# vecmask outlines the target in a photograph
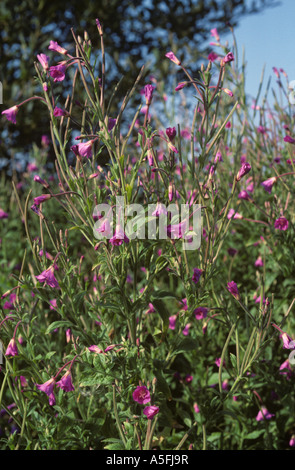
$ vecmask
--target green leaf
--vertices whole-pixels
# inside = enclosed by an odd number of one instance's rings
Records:
[[[72,326],[72,323],[68,321],[60,320],[61,321],[56,321],[50,324],[47,329],[45,333],[46,334],[48,334],[53,330],[57,328],[65,327],[69,327]]]

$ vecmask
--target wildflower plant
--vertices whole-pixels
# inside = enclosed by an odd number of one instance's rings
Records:
[[[21,251],[20,265],[11,277],[2,274],[2,313],[0,334],[7,351],[1,370],[0,400],[3,411],[0,420],[2,449],[104,449],[119,450],[250,449],[280,449],[294,446],[294,393],[294,366],[284,351],[294,337],[293,305],[295,264],[291,253],[294,245],[294,211],[292,207],[294,168],[294,115],[286,92],[287,109],[268,110],[265,97],[260,107],[249,108],[244,91],[244,64],[240,69],[234,35],[232,51],[222,44],[216,28],[211,31],[217,42],[205,65],[201,65],[198,77],[192,77],[189,68],[172,50],[163,55],[173,72],[182,72],[183,79],[171,89],[180,117],[165,105],[163,86],[155,77],[146,77],[144,66],[122,102],[118,98],[117,89],[109,90],[102,24],[96,20],[100,48],[99,55],[86,31],[83,39],[72,30],[73,42],[66,48],[53,41],[36,57],[36,95],[31,98],[48,113],[49,132],[20,182],[14,179],[10,205],[1,193],[2,246],[6,264]],[[17,126],[20,109],[25,112],[25,102],[3,111],[2,115]],[[49,145],[55,153],[54,166],[45,165]],[[196,238],[200,241],[194,249],[185,249],[184,241]],[[180,207],[193,208],[183,221],[179,219]],[[65,78],[71,79],[71,91],[63,90]],[[143,103],[134,110],[134,100],[141,95]],[[201,216],[201,226],[193,224],[196,212]],[[157,228],[148,233],[148,222]],[[158,236],[163,225],[166,237]],[[259,110],[259,127],[254,123]]]

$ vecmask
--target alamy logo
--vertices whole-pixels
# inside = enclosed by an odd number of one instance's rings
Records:
[[[113,207],[107,204],[99,204],[94,209],[93,216],[96,221],[93,230],[94,237],[101,240],[108,239],[112,245],[121,245],[123,242],[128,243],[132,240],[137,239],[161,240],[170,239],[174,240],[178,239],[182,240],[184,250],[195,250],[199,248],[201,243],[201,228],[202,224],[201,213],[202,208],[200,204],[180,204],[170,203],[167,207],[160,202],[143,206],[139,204],[131,204],[124,207],[124,198],[120,196],[116,198],[116,203]]]

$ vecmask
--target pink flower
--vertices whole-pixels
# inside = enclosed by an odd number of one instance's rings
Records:
[[[47,71],[49,67],[48,65],[49,59],[49,57],[42,53],[43,54],[39,54],[38,53],[37,58],[45,71]]]
[[[93,345],[89,347],[88,346],[89,351],[94,352],[98,354],[100,354],[104,352],[102,349],[100,349],[97,345]]]
[[[152,216],[159,217],[161,214],[166,215],[168,214],[168,212],[165,206],[161,203],[157,202],[156,208],[154,212],[153,210]]]
[[[167,233],[168,237],[173,239],[177,238],[183,238],[186,230],[187,225],[187,221],[185,219],[184,221],[178,224],[175,224],[167,226]]]
[[[36,384],[37,389],[45,393],[49,398],[49,403],[51,406],[55,404],[54,388],[55,384],[55,378],[52,378],[42,384]]]
[[[232,281],[228,283],[227,286],[228,291],[232,294],[235,299],[240,300],[240,295],[238,290],[237,285],[234,281]]]
[[[288,229],[288,225],[289,225],[288,221],[285,217],[281,216],[276,220],[274,224],[274,228],[277,229],[284,231],[286,231]]]
[[[169,317],[169,328],[173,330],[174,330],[176,325],[177,315],[173,315]]]
[[[140,404],[145,404],[149,402],[150,402],[151,399],[149,390],[144,386],[138,386],[134,391],[132,395],[134,401],[138,402]]]
[[[143,412],[147,417],[149,419],[153,419],[155,415],[159,413],[159,407],[154,405],[149,405],[151,406],[147,406],[143,411]]]
[[[194,314],[196,319],[199,320],[203,319],[207,317],[208,309],[205,307],[199,307],[195,309],[193,313]]]
[[[7,119],[13,123],[14,124],[16,124],[16,115],[19,109],[20,108],[16,105],[6,110],[2,111],[1,115],[2,114],[6,115]]]
[[[43,194],[35,198],[34,199],[34,204],[37,205],[38,205],[51,198],[52,197],[51,194]]]
[[[191,325],[189,322],[182,331],[182,333],[184,336],[188,336],[189,334],[189,329]]]
[[[233,97],[233,92],[227,88],[222,88],[223,91],[230,96]]]
[[[176,131],[175,127],[171,128],[172,127],[168,127],[166,130],[166,134],[168,138],[171,142],[173,142],[176,135]]]
[[[75,389],[72,382],[71,372],[69,371],[67,371],[60,380],[56,384],[57,387],[59,387],[66,392],[74,391]]]
[[[259,412],[256,417],[256,421],[261,421],[265,419],[270,419],[276,415],[270,413],[267,409],[266,407],[262,407],[262,408]]]
[[[65,116],[70,113],[68,113],[68,112],[58,107],[55,107],[54,110],[53,115],[56,117]]]
[[[49,137],[46,135],[42,135],[41,139],[41,143],[42,147],[49,147],[51,141]]]
[[[195,268],[194,269],[193,275],[192,277],[192,281],[196,284],[197,284],[201,276],[203,271],[201,269]]]
[[[218,56],[215,52],[211,52],[210,54],[209,52],[208,59],[209,61],[214,62],[218,57]]]
[[[264,264],[261,256],[259,256],[255,262],[255,266],[258,267],[262,267]]]
[[[280,338],[282,339],[283,343],[283,348],[286,349],[295,349],[294,341],[292,339],[286,332],[283,332],[281,336],[280,334]]]
[[[34,181],[40,183],[38,184],[42,184],[45,188],[47,188],[49,187],[49,184],[38,175],[35,175],[34,177]]]
[[[176,86],[175,91],[178,91],[184,88],[187,84],[187,82],[181,82]]]
[[[59,288],[59,285],[57,280],[54,275],[54,266],[51,266],[48,268],[39,275],[35,277],[40,283],[44,282],[46,286],[47,285],[53,288]]]
[[[292,435],[290,440],[289,443],[290,448],[291,447],[295,447],[295,435]]]
[[[238,194],[238,198],[241,199],[245,200],[249,200],[251,199],[247,191],[246,190],[243,190]]]
[[[122,227],[118,224],[116,227],[114,236],[108,241],[114,246],[118,246],[122,245],[123,242],[128,243],[129,243],[129,239],[125,233]]]
[[[49,301],[50,305],[50,310],[56,310],[57,306],[57,300],[55,299],[53,299]]]
[[[7,213],[2,209],[0,207],[0,219],[4,219],[8,218],[8,213]]]
[[[18,356],[18,350],[16,342],[14,338],[12,338],[9,343],[7,348],[6,351],[5,355],[8,356]]]
[[[269,193],[271,193],[272,188],[277,179],[277,177],[272,177],[261,183],[261,184],[265,190]]]
[[[172,51],[169,52],[164,55],[177,65],[181,65],[181,62],[180,61],[175,55]]]
[[[151,104],[153,92],[155,88],[155,87],[149,84],[148,84],[144,86],[144,93],[146,100],[146,104],[149,105]]]
[[[211,36],[215,37],[216,41],[219,42],[220,40],[220,36],[219,36],[217,28],[214,28],[210,30],[211,34]]]
[[[284,138],[284,141],[291,144],[295,144],[295,139],[288,135],[287,134]]]
[[[109,118],[108,123],[108,131],[110,132],[114,127],[116,125],[117,119],[113,118]]]
[[[55,66],[51,66],[49,70],[51,77],[54,78],[54,82],[59,82],[64,80],[65,79],[65,75],[66,67],[63,65],[59,65]]]
[[[228,219],[230,219],[234,216],[235,212],[235,210],[231,208],[228,213],[227,216]]]
[[[251,169],[251,165],[249,163],[245,162],[246,163],[243,163],[239,171],[238,172],[236,179],[238,181],[240,181],[242,177],[249,173]]]
[[[232,61],[234,61],[234,57],[232,53],[230,52],[223,58],[223,62],[226,63],[228,63]]]
[[[107,237],[109,237],[112,233],[110,222],[108,218],[107,218],[101,222],[99,228],[96,229],[96,231]]]
[[[86,142],[77,144],[77,145],[71,147],[71,151],[72,149],[76,155],[78,154],[79,156],[89,158],[92,156],[92,145],[95,140],[96,139],[93,139]]]
[[[194,403],[194,409],[195,413],[199,413],[200,411],[199,407],[197,403]]]
[[[59,45],[56,41],[52,41],[51,39],[48,49],[60,53],[64,55],[67,54],[67,50]]]

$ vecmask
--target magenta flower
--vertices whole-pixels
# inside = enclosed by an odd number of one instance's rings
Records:
[[[171,142],[173,142],[176,135],[176,131],[175,127],[171,128],[172,127],[168,127],[166,130],[166,134],[168,138]]]
[[[184,88],[187,84],[187,82],[181,82],[176,86],[175,91],[178,91]]]
[[[217,28],[214,28],[210,30],[211,34],[211,36],[215,37],[216,41],[219,42],[220,40],[220,36],[219,36]]]
[[[62,389],[63,391],[68,392],[73,391],[75,390],[74,386],[72,382],[72,378],[71,373],[70,371],[67,371],[60,380],[56,384],[56,386]]]
[[[34,199],[34,205],[38,205],[51,198],[52,197],[51,194],[43,194],[35,198]]]
[[[294,342],[290,336],[285,332],[283,332],[281,336],[280,334],[280,338],[282,339],[283,343],[283,348],[286,349],[295,349],[295,345]]]
[[[270,194],[273,186],[277,179],[277,177],[272,177],[261,183],[261,184],[266,191]]]
[[[54,110],[53,115],[56,117],[67,116],[65,115],[70,114],[68,112],[58,107],[55,107]]]
[[[36,384],[37,389],[45,393],[49,398],[49,403],[51,406],[55,404],[54,388],[55,384],[55,378],[52,377],[51,379],[42,384]]]
[[[286,231],[288,228],[289,223],[287,219],[284,217],[282,216],[275,220],[274,227],[276,229],[283,230],[281,231]]]
[[[288,135],[287,134],[284,138],[284,141],[291,144],[295,144],[295,139]]]
[[[37,182],[42,185],[46,188],[50,187],[49,186],[49,184],[38,175],[35,175],[34,177],[34,181]]]
[[[77,154],[73,147],[77,150],[79,156],[89,158],[92,156],[92,145],[95,140],[93,139],[86,142],[77,144],[76,146],[71,147],[71,151],[72,150]]]
[[[213,62],[218,58],[218,54],[214,53],[216,52],[211,52],[210,54],[209,52],[208,59],[209,61]]]
[[[45,71],[47,71],[49,67],[48,62],[49,64],[49,57],[46,55],[42,53],[37,55],[37,58]]]
[[[94,352],[97,354],[100,354],[104,352],[102,349],[100,349],[97,345],[93,345],[89,347],[88,346],[89,351]]]
[[[159,413],[159,407],[158,407],[154,405],[149,405],[151,406],[147,406],[143,411],[143,415],[144,414],[146,415],[148,419],[153,419],[155,415]]]
[[[8,356],[18,356],[18,350],[16,342],[14,338],[12,338],[9,343],[7,348],[6,351],[5,355]]]
[[[166,208],[162,203],[158,202],[157,202],[155,211],[153,211],[152,216],[159,217],[161,214],[166,215],[168,214],[168,212]]]
[[[164,55],[177,65],[181,65],[181,62],[180,61],[175,55],[172,51],[169,52]]]
[[[140,404],[145,404],[149,402],[150,402],[151,399],[149,390],[144,386],[138,386],[134,391],[132,395],[134,401],[138,402]]]
[[[13,123],[14,124],[16,124],[16,116],[19,109],[20,108],[16,105],[8,109],[3,111],[4,112],[0,113],[6,115],[7,119]]]
[[[96,229],[96,231],[100,233],[104,236],[109,237],[111,234],[112,236],[112,231],[109,219],[107,218],[101,222],[100,223],[99,228]]]
[[[249,163],[245,162],[246,163],[243,163],[237,175],[236,180],[239,181],[240,181],[242,177],[249,173],[251,169],[251,165]]]
[[[167,233],[168,237],[174,239],[183,238],[187,227],[187,222],[185,219],[184,221],[178,224],[175,224],[167,226]]]
[[[49,137],[46,135],[42,135],[41,139],[41,143],[42,147],[49,147],[51,141]]]
[[[53,288],[59,288],[59,285],[57,280],[54,275],[54,266],[51,266],[48,268],[39,275],[36,276],[36,279],[41,283],[45,282],[45,285],[47,285]]]
[[[63,65],[59,65],[55,66],[51,66],[49,70],[51,77],[54,78],[54,82],[59,82],[64,80],[65,79],[65,75],[66,67]]]
[[[234,57],[233,53],[229,52],[223,59],[224,64],[225,63],[228,63],[232,61],[234,61]]]
[[[56,41],[52,41],[51,39],[48,49],[60,53],[64,55],[67,54],[67,50],[59,45]]]
[[[262,267],[264,264],[261,256],[259,256],[255,262],[255,266],[258,267]]]
[[[292,435],[290,440],[289,443],[290,448],[291,447],[295,447],[295,435]]]
[[[208,309],[205,307],[199,307],[195,309],[193,313],[194,314],[196,319],[199,320],[203,319],[207,317]]]
[[[2,209],[0,207],[0,219],[4,219],[8,218],[8,213],[7,213]]]
[[[118,224],[116,227],[114,236],[109,240],[110,242],[113,246],[117,246],[122,245],[123,242],[128,243],[129,243],[129,239],[126,235],[122,227]]]
[[[192,277],[192,281],[196,284],[197,284],[201,276],[203,271],[201,269],[195,268],[194,269],[193,275]]]
[[[247,191],[246,190],[243,190],[238,194],[238,198],[241,199],[245,200],[249,200],[251,199]]]
[[[258,413],[256,417],[256,421],[263,421],[265,419],[270,419],[276,415],[270,413],[267,409],[266,407],[262,407],[260,411]]]
[[[113,118],[109,118],[108,123],[108,131],[110,132],[114,127],[116,125],[117,119]]]
[[[185,324],[184,330],[183,328],[182,333],[184,336],[188,336],[189,334],[189,329],[191,325],[189,322],[186,326]]]
[[[195,413],[199,413],[200,411],[198,404],[195,402],[193,406],[194,406],[194,409]]]
[[[240,295],[238,290],[237,285],[234,281],[232,281],[228,283],[227,286],[228,291],[231,293],[236,300],[240,300]]]
[[[144,93],[146,100],[146,104],[149,105],[151,104],[153,92],[155,87],[149,84],[148,84],[144,86]]]
[[[169,328],[173,330],[174,330],[176,325],[177,315],[173,315],[169,317]]]

